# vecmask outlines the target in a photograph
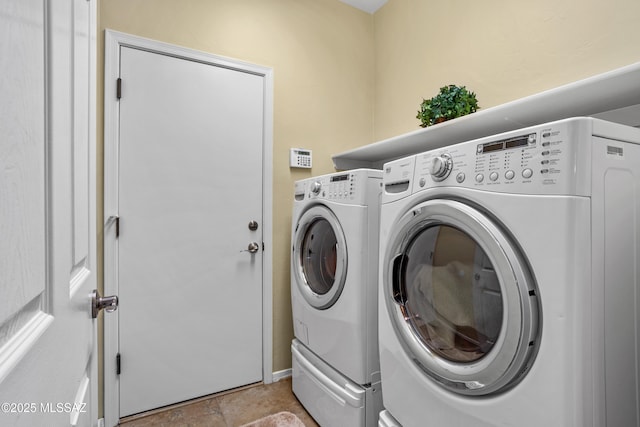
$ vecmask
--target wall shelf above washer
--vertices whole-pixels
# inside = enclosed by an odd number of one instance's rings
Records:
[[[364,167],[381,169],[384,163],[391,160],[445,146],[537,124],[577,116],[590,116],[634,126],[640,126],[640,62],[497,106],[478,111],[472,114],[422,129],[373,143],[369,145],[337,154],[332,157],[336,170],[344,170]]]

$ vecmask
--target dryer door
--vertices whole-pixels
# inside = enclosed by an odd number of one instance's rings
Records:
[[[316,205],[305,212],[300,218],[294,232],[294,244],[292,250],[292,274],[299,289],[306,301],[312,306],[319,309],[325,309],[333,305],[340,295],[344,286],[347,270],[347,252],[345,236],[339,222],[333,212],[323,205]]]
[[[427,374],[447,389],[463,395],[485,395],[503,391],[517,383],[527,372],[537,351],[539,312],[536,285],[518,248],[497,223],[474,207],[454,200],[430,200],[419,205],[406,214],[392,231],[383,264],[383,289],[387,309],[396,333],[406,352]]]

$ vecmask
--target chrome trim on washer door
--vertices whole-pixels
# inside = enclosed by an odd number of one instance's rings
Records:
[[[292,273],[298,288],[307,302],[312,306],[319,309],[325,309],[330,307],[338,300],[345,283],[347,271],[347,252],[345,235],[339,222],[331,210],[322,205],[315,205],[302,214],[295,228],[294,244],[292,250]]]
[[[404,215],[391,231],[383,265],[383,288],[386,306],[396,334],[408,354],[421,369],[449,391],[465,395],[486,395],[503,391],[518,383],[528,371],[537,352],[539,329],[539,305],[536,286],[522,254],[496,222],[476,208],[459,201],[444,199],[436,199],[423,202]]]

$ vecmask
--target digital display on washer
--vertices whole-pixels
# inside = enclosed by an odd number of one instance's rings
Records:
[[[524,146],[528,146],[530,139],[530,135],[510,139],[505,141],[505,148],[507,149],[520,147]]]
[[[497,142],[492,142],[483,144],[478,147],[478,153],[488,153],[496,151],[500,151],[505,149],[509,149],[529,146],[530,143],[535,143],[536,138],[535,137],[536,134],[529,134],[520,136]]]
[[[349,179],[349,174],[342,174],[344,175],[332,176],[330,180],[332,182],[334,182],[345,181]]]
[[[483,146],[482,153],[486,153],[496,151],[503,150],[504,148],[504,144],[503,142],[499,142],[497,143],[492,143],[484,144]]]

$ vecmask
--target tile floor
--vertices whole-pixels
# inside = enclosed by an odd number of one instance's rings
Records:
[[[246,387],[239,390],[217,394],[152,412],[125,418],[119,426],[124,427],[237,427],[268,415],[284,411],[292,412],[303,421],[306,427],[319,427],[295,397],[291,390],[291,377],[267,385],[259,384]]]

